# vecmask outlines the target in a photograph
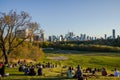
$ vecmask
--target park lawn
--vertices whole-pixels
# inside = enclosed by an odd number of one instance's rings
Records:
[[[59,65],[61,64],[63,65],[77,67],[75,66],[79,65],[84,68],[90,67],[95,68],[100,68],[104,67],[108,69],[109,70],[114,70],[114,68],[116,68],[120,70],[120,63],[119,65],[120,61],[120,54],[118,53],[94,53],[96,52],[90,53],[86,52],[85,54],[85,51],[82,55],[82,53],[78,54],[77,52],[77,54],[73,53],[69,54],[61,54],[63,53],[55,54],[49,53],[45,54],[44,61],[47,62],[58,63]],[[68,59],[66,60],[56,60],[48,59],[48,55],[50,57],[57,57],[62,56]]]
[[[42,76],[36,76],[38,75],[34,76],[25,76],[23,72],[19,72],[18,69],[19,68],[6,68],[6,72],[9,73],[10,73],[10,75],[6,77],[3,77],[2,80],[77,80],[75,79],[68,79],[66,76],[66,75],[61,76],[60,72],[61,73],[60,71],[62,70],[59,68],[50,68],[52,69],[48,68],[44,69],[44,73],[47,73]],[[88,80],[120,80],[120,78],[116,77],[104,77],[100,75],[97,75],[93,77],[89,77]]]
[[[37,76],[39,75],[33,76],[28,76],[24,75],[24,72],[20,72],[19,73],[18,68],[6,68],[6,71],[4,72],[9,73],[9,76],[3,77],[2,80],[54,80],[67,79],[67,77],[65,76],[61,76],[61,68],[59,67],[57,68],[47,68],[43,69],[43,76]],[[36,71],[37,73],[37,68]]]
[[[55,53],[56,54],[50,53],[45,53],[45,57],[44,58],[43,63],[47,62],[56,63],[58,64],[58,67],[56,68],[47,68],[43,69],[43,74],[45,75],[41,76],[25,76],[23,72],[19,72],[18,69],[19,68],[6,68],[6,71],[5,72],[10,74],[11,75],[7,77],[3,77],[2,80],[77,80],[75,79],[67,79],[65,74],[63,75],[61,75],[62,70],[64,73],[67,69],[67,67],[64,71],[62,67],[65,66],[73,66],[74,68],[78,65],[79,65],[84,69],[88,67],[96,68],[100,68],[105,67],[107,70],[109,74],[114,72],[111,70],[114,70],[115,67],[120,70],[120,63],[119,65],[120,59],[120,54],[118,53],[98,53],[92,52],[94,53],[73,53],[67,54],[67,53],[65,54],[61,53],[57,54]],[[89,77],[88,80],[120,80],[120,78],[118,77],[104,77],[100,75],[100,73],[98,74],[94,77]],[[61,56],[67,58],[67,60],[54,60],[48,58],[50,57],[58,57]],[[37,72],[37,69],[36,70]]]
[[[38,75],[34,76],[25,76],[23,72],[19,72],[18,69],[19,68],[6,68],[6,72],[9,73],[10,73],[10,75],[6,77],[3,77],[2,80],[78,80],[76,79],[69,79],[65,76],[67,75],[63,75],[63,76],[59,73],[61,73],[61,69],[59,68],[53,68],[49,69],[49,68],[44,69],[44,73],[47,73],[42,76],[36,76]],[[93,77],[89,77],[88,80],[120,80],[120,78],[116,77],[104,77],[100,75],[97,75]]]

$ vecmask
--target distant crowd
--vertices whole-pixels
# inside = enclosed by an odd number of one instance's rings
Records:
[[[46,74],[43,74],[43,69],[46,68],[57,68],[58,66],[57,62],[56,64],[51,64],[53,63],[48,62],[44,64],[39,64],[41,63],[37,64],[33,64],[31,61],[29,64],[29,66],[24,59],[24,61],[20,61],[19,59],[18,63],[14,64],[9,64],[5,66],[1,61],[0,66],[0,77],[7,76],[9,75],[5,73],[5,67],[13,68],[18,67],[19,67],[18,71],[20,72],[24,72],[24,75],[36,76],[34,75],[42,76]],[[65,70],[67,71],[63,73],[67,75],[67,78],[75,78],[79,80],[84,80],[84,79],[89,77],[90,76],[95,76],[97,72],[101,73],[102,76],[112,76],[119,77],[120,75],[120,73],[115,67],[114,72],[113,74],[108,74],[107,70],[103,67],[104,68],[99,69],[95,68],[91,68],[89,67],[85,69],[82,69],[80,65],[79,65],[74,69],[73,67],[69,66],[70,67],[66,66],[63,66],[63,68],[68,68],[68,70]],[[88,76],[87,73],[90,73]],[[36,68],[37,70],[37,71],[35,70]]]

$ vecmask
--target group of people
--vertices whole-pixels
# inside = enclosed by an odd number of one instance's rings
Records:
[[[119,77],[120,75],[120,73],[115,67],[114,72],[114,76]]]
[[[26,60],[20,61],[22,60],[18,60],[19,69],[20,73],[21,71],[24,72],[25,75],[43,75],[43,68],[54,68],[58,67],[57,63],[54,64],[49,62],[45,63],[47,62],[43,62],[43,64],[40,63],[36,64],[35,64],[31,62],[30,61],[29,66],[26,62]],[[34,69],[37,68],[37,71]]]
[[[113,74],[108,74],[107,70],[103,67],[104,68],[99,69],[93,68],[95,69],[90,68],[86,68],[85,72],[83,69],[82,71],[79,65],[78,65],[76,70],[73,69],[73,67],[68,67],[67,73],[67,77],[70,78],[78,78],[78,80],[83,80],[83,76],[87,77],[85,76],[86,75],[82,73],[91,73],[92,76],[95,76],[96,72],[101,72],[101,75],[104,76],[112,76],[119,77],[120,75],[120,73],[115,67],[114,72]]]
[[[120,73],[115,67],[114,72],[113,74],[108,74],[108,73],[105,68],[102,68],[101,72],[102,76],[112,76],[119,77],[120,75]]]
[[[68,78],[77,78],[79,80],[83,80],[83,78],[82,74],[83,74],[81,69],[79,65],[78,64],[76,71],[73,71],[75,70],[71,67],[68,68],[67,75]]]
[[[84,77],[83,73],[92,73],[93,76],[94,74],[95,76],[96,72],[101,72],[101,75],[104,76],[114,76],[119,77],[120,75],[120,73],[115,67],[114,72],[113,74],[108,74],[107,70],[103,67],[104,68],[99,69],[93,68],[95,69],[89,68],[84,69],[86,70],[81,70],[81,68],[79,64],[76,68],[75,70],[73,67],[68,67],[67,73],[66,73],[68,78],[77,78],[79,80],[83,80],[83,75]],[[25,75],[31,75],[29,76],[39,75],[43,75],[43,68],[53,68],[59,66],[57,64],[53,65],[54,64],[47,62],[49,63],[43,64],[45,65],[41,64],[33,65],[29,66],[25,64],[27,62],[23,61],[25,62],[21,62],[19,61],[18,63],[19,67],[19,71],[22,72],[24,72]],[[4,76],[5,72],[5,66],[2,64],[0,64],[0,76]],[[17,65],[16,63],[14,66],[13,64],[13,69],[15,65],[16,67]],[[34,69],[37,68],[37,71]],[[66,67],[65,65],[64,67]]]
[[[25,75],[28,75],[33,76],[39,74],[37,75],[42,75],[43,73],[43,67],[41,65],[36,68],[38,68],[36,73],[35,68],[37,67],[33,65],[32,66],[28,66],[24,65],[26,66],[21,65],[19,68],[20,73],[21,72],[24,72]]]

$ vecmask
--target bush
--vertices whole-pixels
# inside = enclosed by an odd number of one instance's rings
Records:
[[[42,49],[36,46],[32,46],[30,43],[28,46],[28,43],[23,43],[23,44],[16,48],[12,53],[12,55],[11,53],[9,57],[11,58],[22,59],[29,59],[37,61],[41,61],[43,56],[43,52]]]

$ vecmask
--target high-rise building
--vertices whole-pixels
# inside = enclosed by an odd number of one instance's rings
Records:
[[[18,38],[22,38],[23,40],[25,37],[26,39],[27,37],[26,41],[33,41],[33,33],[32,36],[31,34],[31,31],[28,29],[19,29],[21,30],[17,30],[16,33],[16,37]],[[27,36],[28,37],[30,34],[31,35],[28,39]]]
[[[48,41],[51,41],[49,42],[53,41],[52,35],[51,37],[50,35]]]
[[[83,40],[86,40],[86,34],[83,34]]]
[[[104,34],[104,39],[107,39],[107,34]]]
[[[114,40],[115,38],[115,29],[112,30],[112,36]]]
[[[40,37],[43,42],[45,40],[45,36],[43,32]]]

